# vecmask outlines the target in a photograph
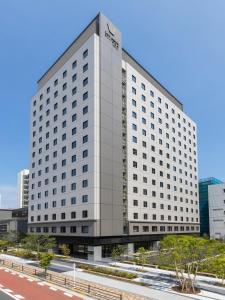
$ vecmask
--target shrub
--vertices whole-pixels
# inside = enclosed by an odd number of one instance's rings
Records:
[[[6,254],[18,257],[30,259],[35,259],[36,257],[37,256],[30,251],[22,249],[10,249],[12,250],[7,250],[9,251],[5,252]]]
[[[137,278],[137,275],[135,274],[124,271],[116,270],[108,268],[102,267],[98,267],[90,265],[82,264],[81,265],[80,263],[79,268],[89,271],[91,271],[103,274],[115,276],[128,279],[132,279]]]

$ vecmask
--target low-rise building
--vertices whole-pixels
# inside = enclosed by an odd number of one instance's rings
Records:
[[[209,203],[208,188],[210,185],[214,185],[222,183],[220,180],[213,177],[208,177],[210,178],[205,178],[200,180],[199,183],[199,196],[200,216],[200,234],[201,236],[205,235],[209,236],[210,232],[209,227]]]
[[[211,185],[208,187],[209,203],[209,222],[210,234],[210,238],[221,239],[225,239],[225,183],[219,183],[221,184]]]
[[[26,208],[20,208],[18,209],[0,209],[0,237],[3,235],[8,234],[6,233],[14,231],[20,234],[25,234],[27,233],[28,213],[28,209]]]

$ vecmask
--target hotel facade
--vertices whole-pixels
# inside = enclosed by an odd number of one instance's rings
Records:
[[[29,202],[29,232],[45,233],[55,236],[59,243],[66,243],[70,245],[72,252],[95,259],[110,255],[112,247],[116,244],[128,244],[128,250],[132,251],[140,245],[150,246],[167,234],[199,233],[198,173],[197,160],[197,133],[196,124],[184,113],[182,104],[129,54],[122,46],[122,33],[100,12],[76,39],[38,81],[38,91],[32,99],[31,112],[31,140]]]

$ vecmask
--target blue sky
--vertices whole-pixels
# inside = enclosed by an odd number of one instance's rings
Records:
[[[5,206],[15,206],[16,197],[17,171],[29,167],[29,111],[30,99],[36,90],[36,81],[84,28],[100,10],[123,32],[123,46],[184,104],[184,111],[198,123],[199,153],[199,173],[200,177],[214,176],[225,180],[225,60],[225,0],[219,0],[98,0],[0,0],[0,173],[0,191]]]

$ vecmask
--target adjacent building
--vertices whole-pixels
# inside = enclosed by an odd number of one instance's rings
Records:
[[[122,33],[100,12],[38,81],[38,90],[32,100],[31,109],[31,139],[29,194],[29,232],[46,233],[56,236],[58,242],[70,244],[72,252],[97,259],[110,255],[112,247],[116,244],[127,244],[130,251],[139,245],[149,246],[167,234],[195,234],[200,232],[199,220],[197,142],[197,128],[195,122],[184,113],[182,103],[161,84],[122,47]]]
[[[210,234],[210,238],[219,239],[225,239],[225,183],[219,183],[221,184],[211,185],[208,187],[209,203],[209,222]]]
[[[20,208],[18,209],[0,209],[0,237],[10,232],[16,232],[18,235],[27,233],[28,213],[28,208]]]
[[[28,207],[29,195],[29,170],[25,169],[18,173],[18,183],[17,192],[18,204],[19,208]]]
[[[201,179],[199,182],[199,196],[200,216],[200,232],[201,236],[207,235],[205,236],[210,236],[209,223],[209,194],[208,190],[209,186],[214,185],[216,185],[222,183],[220,180],[213,177],[208,177],[210,178]]]

